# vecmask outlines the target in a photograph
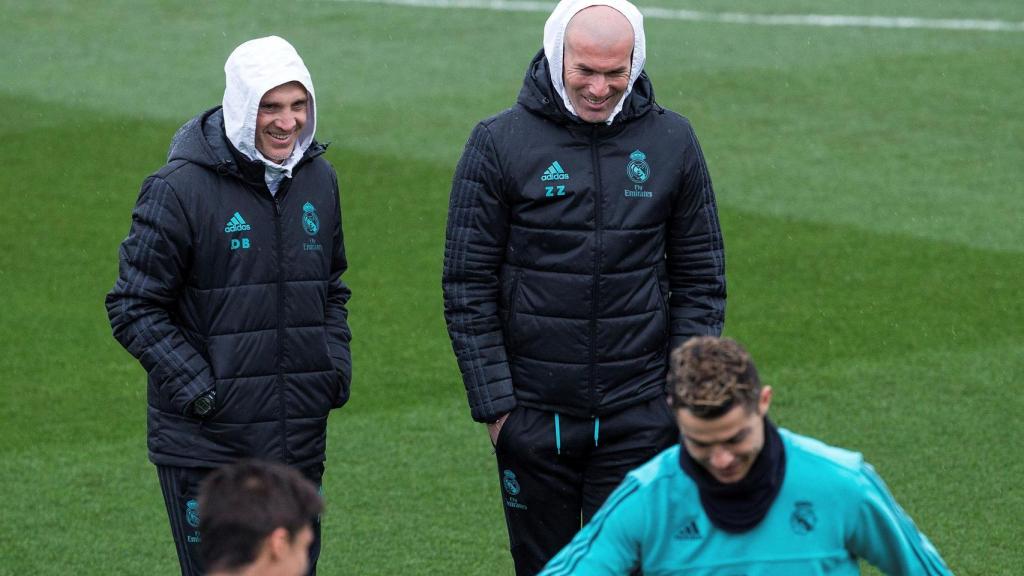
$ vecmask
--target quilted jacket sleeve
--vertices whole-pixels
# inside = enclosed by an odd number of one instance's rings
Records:
[[[119,249],[119,277],[106,299],[106,305],[114,336],[141,364],[155,382],[161,399],[182,415],[191,400],[215,385],[208,363],[186,339],[170,314],[185,279],[191,254],[191,232],[185,213],[173,190],[162,178],[150,177],[144,183],[132,215],[131,230]]]
[[[498,271],[503,261],[509,226],[508,206],[501,194],[501,175],[491,137],[486,127],[481,123],[472,132],[454,176],[449,205],[442,286],[447,327],[463,378],[473,419],[480,422],[490,422],[513,409],[516,404],[498,308],[499,288]]]
[[[682,189],[675,202],[670,223],[667,262],[670,284],[671,345],[673,349],[694,335],[721,335],[725,316],[726,287],[724,249],[713,188],[702,151],[693,130],[688,125],[690,141],[683,154],[683,180]]]
[[[352,372],[350,347],[351,333],[348,321],[347,303],[351,295],[351,291],[341,278],[342,274],[347,270],[347,260],[345,251],[339,198],[337,207],[338,213],[337,225],[333,232],[333,241],[334,251],[332,255],[331,270],[328,287],[326,310],[326,327],[329,353],[334,364],[340,383],[341,395],[336,400],[334,406],[339,407],[345,403],[349,397]],[[335,197],[338,198],[337,176],[331,172],[334,179]]]

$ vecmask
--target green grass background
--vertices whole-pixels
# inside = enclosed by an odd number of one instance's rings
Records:
[[[279,33],[299,48],[318,90],[318,139],[332,142],[327,156],[340,172],[348,254],[355,371],[352,401],[330,418],[322,574],[512,574],[494,466],[484,429],[471,422],[444,326],[439,283],[450,175],[474,123],[514,102],[527,62],[539,46],[545,14],[393,7],[320,0],[299,2],[1,1],[6,30],[0,37],[0,104],[7,126],[0,144],[0,482],[0,574],[174,574],[177,568],[156,476],[145,455],[144,372],[111,338],[102,300],[117,274],[117,254],[141,180],[162,164],[171,135],[190,115],[221,101],[223,62],[233,47],[251,37]],[[1024,33],[755,26],[648,20],[649,70],[660,104],[689,115],[699,133],[715,183],[727,248],[729,299],[726,332],[748,345],[777,394],[773,414],[780,425],[864,452],[958,575],[1019,574],[1024,561],[1020,540],[1024,505],[1024,399],[1024,305],[1020,294],[1024,272]],[[1012,0],[971,2],[790,0],[651,1],[644,4],[702,10],[1024,20],[1024,4]]]

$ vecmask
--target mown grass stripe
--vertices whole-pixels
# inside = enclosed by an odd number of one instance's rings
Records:
[[[734,12],[708,12],[652,6],[639,8],[646,18],[657,19],[710,22],[745,25],[839,27],[905,29],[929,29],[963,31],[1009,32],[1024,32],[1024,22],[1001,20],[963,19],[938,19],[907,16],[804,14],[765,14]],[[549,13],[554,7],[553,3],[528,1],[486,0],[330,0],[339,2],[450,9],[478,9],[509,12],[534,12]]]

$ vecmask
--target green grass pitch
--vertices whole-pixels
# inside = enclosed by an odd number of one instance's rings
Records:
[[[233,46],[253,37],[277,33],[294,43],[312,72],[318,96],[318,139],[332,142],[327,155],[340,174],[348,253],[355,376],[351,403],[330,418],[322,574],[511,574],[495,467],[485,431],[471,422],[441,313],[440,273],[450,176],[473,124],[513,103],[527,62],[540,45],[545,14],[399,7],[327,0],[230,2],[0,0],[5,27],[0,39],[0,102],[6,130],[0,141],[0,574],[174,574],[177,568],[156,476],[145,452],[145,388],[143,370],[111,338],[102,300],[117,274],[117,250],[142,179],[161,165],[174,130],[193,114],[221,100],[224,61]],[[690,117],[700,137],[717,190],[727,250],[729,303],[726,332],[748,345],[777,394],[773,416],[782,425],[864,453],[958,575],[1018,575],[1024,560],[1020,539],[1024,505],[1024,297],[1024,32],[762,26],[649,19],[647,25],[649,70],[659,103]],[[640,4],[710,11],[842,14],[1024,21],[1024,4],[1011,0],[969,2],[790,0],[648,0]]]

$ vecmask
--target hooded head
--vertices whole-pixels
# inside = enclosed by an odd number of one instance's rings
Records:
[[[624,103],[641,73],[645,62],[645,40],[642,15],[636,7],[626,0],[561,0],[549,17],[544,27],[544,51],[553,86],[569,112],[588,122],[602,122],[610,124],[622,109]],[[625,26],[627,21],[632,30],[632,48],[631,57],[622,57],[628,61],[628,70],[623,70],[618,82],[611,78],[610,87],[602,85],[597,88],[599,93],[589,94],[588,89],[582,86],[575,90],[572,84],[567,88],[566,84],[567,60],[566,33],[574,17],[582,11],[593,6],[606,6],[620,13],[625,21],[618,25],[613,19],[608,26]],[[579,31],[573,30],[572,43],[585,39],[586,43],[577,48],[577,53],[581,49],[609,66],[609,72],[615,72],[616,65],[599,53],[594,54],[593,47],[608,54],[615,54],[615,33],[592,35],[586,29],[601,25],[599,16],[596,23],[592,17],[589,22],[579,24]],[[595,105],[579,111],[573,103],[574,96],[592,101]],[[598,118],[608,112],[607,118]],[[609,96],[611,101],[602,101]],[[570,53],[570,57],[579,55]],[[572,74],[571,66],[568,72]]]
[[[267,166],[266,180],[273,193],[282,178],[291,176],[291,172],[313,140],[316,123],[316,112],[313,86],[309,72],[294,47],[280,37],[271,36],[245,42],[234,50],[225,63],[226,84],[223,101],[224,126],[227,138],[242,154],[251,160],[263,162]],[[265,146],[260,146],[260,142],[272,142],[268,133],[263,141],[257,133],[261,99],[273,91],[272,97],[284,94],[286,98],[295,90],[289,90],[289,86],[296,88],[302,86],[307,94],[305,121],[294,141],[294,146],[289,155],[283,159],[269,157]]]

